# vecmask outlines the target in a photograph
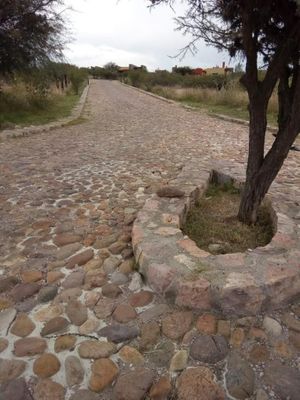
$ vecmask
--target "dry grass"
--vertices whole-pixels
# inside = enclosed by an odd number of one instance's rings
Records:
[[[257,225],[249,226],[238,221],[237,216],[240,200],[240,194],[236,189],[231,186],[217,186],[211,184],[205,195],[193,209],[189,212],[185,226],[183,228],[184,233],[194,240],[200,248],[215,254],[241,252],[261,246],[264,246],[269,243],[273,235],[273,228],[271,218],[267,208],[263,205],[260,209]]]
[[[230,115],[245,119],[248,119],[248,97],[246,92],[242,89],[238,83],[234,81],[232,84],[227,87],[220,90],[209,88],[197,88],[163,87],[156,86],[151,91],[169,99],[184,102],[188,104],[201,106],[205,108],[209,108],[212,112],[223,112]],[[276,121],[278,109],[277,97],[274,93],[270,100],[268,111],[269,121],[274,124]]]

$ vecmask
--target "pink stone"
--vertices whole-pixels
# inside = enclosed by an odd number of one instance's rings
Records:
[[[220,255],[216,257],[218,263],[224,267],[236,267],[243,266],[245,263],[245,254],[243,253],[231,253],[233,254],[228,254]]]
[[[147,210],[152,211],[156,211],[158,209],[159,203],[157,200],[149,199],[145,202],[145,203],[144,209]]]
[[[177,228],[169,227],[160,227],[154,232],[157,234],[163,236],[170,236],[175,235],[181,233],[181,230]]]
[[[177,242],[179,246],[191,255],[195,257],[206,257],[210,255],[209,253],[199,248],[194,241],[188,238],[183,238]]]
[[[166,224],[175,225],[178,229],[180,226],[179,216],[174,214],[162,214],[162,220],[163,224]]]
[[[232,272],[228,276],[223,287],[220,290],[220,305],[225,314],[229,314],[233,313],[237,315],[256,314],[261,310],[262,304],[265,299],[265,296],[260,288],[255,281],[254,277],[249,273],[239,273]]]
[[[175,272],[172,268],[165,264],[157,264],[153,263],[148,266],[147,271],[147,278],[148,282],[153,289],[158,292],[163,293],[170,285],[175,277],[176,273]]]
[[[202,310],[209,310],[211,307],[211,285],[209,281],[203,278],[199,278],[198,280],[190,281],[183,281],[179,282],[178,293],[176,299],[176,304],[179,306],[185,306]]]
[[[299,269],[290,268],[286,266],[269,266],[266,270],[266,277],[265,275],[267,293],[269,296],[272,304],[276,305],[287,301],[300,292],[300,273]]]
[[[144,234],[142,229],[139,225],[135,224],[133,225],[132,234],[132,245],[134,249],[136,245],[137,245],[143,240]]]

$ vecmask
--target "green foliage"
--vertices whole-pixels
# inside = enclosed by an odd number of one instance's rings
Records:
[[[63,5],[63,0],[1,0],[0,25],[0,74],[5,75],[20,70],[42,65],[46,61],[50,59],[62,58],[62,50],[66,40],[66,35],[62,35],[65,31],[65,25],[59,7]]]
[[[220,75],[206,75],[202,76],[188,75],[182,75],[178,73],[171,73],[167,71],[158,71],[150,73],[142,70],[133,70],[124,75],[123,78],[124,82],[146,90],[152,90],[155,86],[172,87],[199,88],[212,88],[219,89],[229,84],[233,80],[235,75],[233,74],[228,77]]]

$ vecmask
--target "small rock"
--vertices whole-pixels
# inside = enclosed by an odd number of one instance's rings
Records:
[[[269,359],[270,354],[269,351],[265,345],[257,344],[253,346],[249,354],[249,357],[252,363],[256,363],[265,362]]]
[[[105,337],[110,341],[117,343],[123,342],[128,340],[133,339],[139,335],[139,330],[137,326],[131,326],[116,324],[102,328],[99,332],[98,330],[98,336],[101,337]]]
[[[171,360],[170,367],[170,371],[172,372],[181,371],[186,368],[187,364],[188,356],[188,352],[185,350],[180,350],[175,353]]]
[[[57,294],[58,290],[56,286],[49,286],[42,288],[39,292],[38,297],[38,301],[43,303],[46,302],[51,301]]]
[[[4,293],[10,290],[16,285],[19,283],[19,279],[18,278],[14,276],[12,276],[2,279],[0,279],[0,293]]]
[[[85,271],[81,270],[79,270],[73,272],[65,278],[66,279],[62,282],[62,286],[66,289],[75,288],[82,286],[84,281],[85,275]]]
[[[53,239],[53,241],[55,245],[60,247],[75,243],[80,242],[82,238],[80,235],[72,234],[74,233],[63,233],[56,235]]]
[[[245,338],[245,333],[243,328],[237,328],[235,329],[234,329],[231,335],[230,342],[231,345],[236,348],[239,348],[242,344]]]
[[[117,284],[110,283],[105,285],[102,288],[102,295],[106,297],[114,299],[118,297],[122,292],[122,291],[119,286],[115,285]]]
[[[119,271],[124,274],[127,275],[134,271],[135,262],[134,258],[130,258],[121,263],[119,267]],[[132,290],[131,288],[130,290]]]
[[[230,321],[223,320],[219,320],[217,324],[217,331],[218,335],[224,336],[225,338],[229,338],[231,335],[231,330]]]
[[[128,282],[128,276],[118,271],[114,271],[111,276],[111,282],[118,285],[122,285]]]
[[[64,400],[65,398],[65,390],[62,385],[59,384],[50,380],[51,379],[41,379],[37,384],[34,389],[34,400]]]
[[[76,300],[82,294],[82,290],[79,288],[69,288],[71,289],[66,289],[59,293],[55,299],[54,302],[57,303],[68,303],[69,301]]]
[[[65,274],[64,274],[60,271],[49,271],[47,275],[47,283],[50,284],[54,283],[58,281],[63,278],[64,278]]]
[[[94,244],[94,248],[99,249],[107,248],[108,247],[118,239],[118,237],[116,234],[112,234],[114,235],[107,236],[97,240],[96,241]]]
[[[132,294],[129,298],[129,303],[130,303],[132,307],[143,307],[149,304],[153,301],[153,293],[149,291],[142,290],[142,291]]]
[[[267,316],[265,316],[263,321],[263,325],[267,333],[274,336],[280,336],[282,332],[282,328],[280,324],[274,319]]]
[[[195,360],[213,364],[218,362],[224,359],[227,355],[229,351],[229,347],[227,341],[223,336],[215,335],[210,336],[208,335],[202,335],[196,337],[192,343],[190,349],[190,356]]]
[[[174,353],[175,347],[172,341],[168,340],[167,341],[163,341],[158,344],[155,348],[155,349],[148,353],[148,358],[151,363],[155,364],[156,367],[161,368],[168,368]]]
[[[81,358],[90,359],[94,359],[105,358],[109,357],[117,351],[116,346],[112,343],[101,341],[97,341],[88,340],[81,342],[78,349],[78,352]]]
[[[227,370],[225,376],[227,390],[232,397],[242,400],[247,399],[253,395],[254,389],[255,376],[253,371],[248,362],[241,358],[238,354],[234,352],[229,356],[227,364]]]
[[[21,360],[12,360],[0,359],[0,383],[2,384],[18,377],[23,373],[26,367],[26,362]]]
[[[27,271],[26,271],[21,274],[21,279],[22,277],[23,282],[28,283],[32,283],[40,281],[43,277],[43,275],[41,271],[33,270],[29,270]]]
[[[48,353],[49,354],[44,354],[35,360],[33,366],[33,372],[38,376],[41,378],[48,378],[54,375],[59,371],[60,367],[60,362],[56,356],[52,354]]]
[[[134,272],[132,276],[132,278],[128,288],[129,288],[129,290],[133,292],[140,291],[142,289],[143,285],[142,277],[141,276],[138,272]]]
[[[91,308],[92,308],[97,304],[101,297],[101,294],[97,292],[93,291],[89,291],[85,294],[84,299],[85,297],[85,303],[86,307]]]
[[[16,315],[16,310],[12,308],[10,308],[0,312],[0,335],[2,336],[6,336],[9,328],[14,319]]]
[[[113,300],[109,299],[100,299],[97,304],[94,308],[94,312],[97,318],[102,319],[104,319],[112,315],[113,312],[115,308],[115,303]]]
[[[193,317],[192,312],[184,311],[176,312],[169,315],[162,320],[162,331],[164,335],[171,339],[176,340],[180,339],[189,329],[192,322]]]
[[[66,265],[66,268],[71,269],[75,267],[76,265],[81,266],[85,264],[94,257],[94,251],[91,249],[87,249],[69,258]]]
[[[104,270],[106,274],[110,274],[114,272],[118,267],[121,263],[121,260],[117,257],[113,256],[109,256],[111,257],[106,258],[103,264],[103,270]]]
[[[76,300],[73,300],[68,303],[66,307],[66,311],[67,315],[72,323],[77,326],[81,325],[86,321],[88,316],[87,312],[87,308],[80,302]]]
[[[13,379],[2,385],[1,384],[0,391],[0,400],[32,400],[32,397],[30,392],[29,391],[24,378],[19,378],[17,379]]]
[[[170,309],[168,305],[166,304],[157,304],[150,308],[149,308],[145,311],[140,314],[139,315],[140,320],[145,323],[152,321],[150,320],[156,320],[163,315],[170,311]]]
[[[12,289],[10,293],[13,298],[15,302],[20,302],[27,298],[32,296],[37,293],[40,289],[40,285],[36,283],[23,283],[18,285],[17,285]]]
[[[20,313],[17,317],[10,330],[11,333],[17,336],[21,337],[25,337],[29,335],[35,329],[35,325],[31,320],[26,314]]]
[[[154,372],[150,370],[143,368],[139,368],[134,371],[128,372],[120,376],[119,377],[113,389],[113,393],[112,400],[143,400],[146,394],[150,388],[154,379]]]
[[[275,361],[271,361],[266,367],[264,376],[264,380],[267,385],[271,387],[271,388],[280,399],[298,400],[300,391],[300,374],[298,370],[289,366],[282,364],[277,360]]]
[[[63,317],[56,317],[52,319],[45,324],[41,332],[41,336],[43,336],[43,337],[54,333],[63,332],[68,328],[69,324],[70,324],[68,320]]]
[[[25,338],[17,340],[14,344],[14,353],[17,357],[32,356],[34,355],[43,353],[47,347],[47,344],[45,340],[38,337],[28,337],[30,338]]]
[[[122,360],[125,363],[135,365],[133,366],[142,365],[144,362],[144,358],[140,352],[134,348],[129,346],[124,346],[119,352],[118,354],[119,356]]]
[[[68,356],[65,361],[65,365],[66,381],[68,386],[71,387],[75,385],[78,385],[83,381],[84,377],[84,370],[82,365],[78,357],[74,356]]]
[[[217,325],[217,321],[215,316],[211,314],[203,314],[203,315],[199,317],[196,323],[196,326],[199,332],[206,334],[215,334],[216,332]]]
[[[115,254],[119,254],[127,247],[127,243],[126,243],[119,241],[110,245],[109,248],[108,248],[111,253],[112,254],[117,255]]]
[[[79,389],[81,390],[76,390],[76,392],[75,393],[71,395],[70,400],[99,400],[99,398],[98,394],[95,393],[85,389]]]
[[[51,305],[44,307],[35,313],[34,316],[35,319],[40,322],[46,322],[52,319],[61,315],[63,311],[63,307],[60,305]]]
[[[154,321],[142,325],[141,332],[141,336],[139,344],[139,348],[142,350],[148,350],[152,348],[154,344],[156,344],[160,336],[160,327],[158,323]]]
[[[196,367],[184,370],[177,381],[178,393],[178,400],[225,400],[225,394],[223,390],[215,381],[214,376],[211,370],[205,367]]]
[[[79,327],[79,333],[83,335],[88,335],[94,332],[96,332],[99,327],[100,323],[98,319],[93,318],[89,318],[88,320]]]
[[[87,272],[85,278],[85,288],[89,288],[89,289],[103,286],[107,281],[106,273],[102,270],[93,270]]]
[[[119,304],[113,313],[113,318],[118,322],[122,323],[126,323],[136,318],[137,316],[136,312],[133,307],[132,307],[128,304]]]
[[[184,191],[183,191],[178,188],[171,186],[166,186],[159,188],[156,193],[159,197],[176,198],[180,198],[184,196],[185,195]]]
[[[165,376],[164,376],[160,378],[158,382],[153,385],[152,386],[149,395],[151,400],[167,400],[169,397],[170,392],[171,394],[172,387],[171,382],[169,378]]]
[[[76,336],[68,335],[64,335],[57,338],[56,338],[55,342],[54,349],[56,353],[67,350],[72,350],[76,347],[75,346],[77,340]]]
[[[117,366],[114,362],[109,359],[103,358],[105,359],[100,359],[95,361],[92,366],[92,374],[89,383],[89,387],[92,391],[96,392],[100,392],[114,381],[118,374],[119,370]]]
[[[300,333],[300,321],[292,316],[291,314],[287,313],[285,313],[281,319],[282,321],[289,329],[294,331]]]

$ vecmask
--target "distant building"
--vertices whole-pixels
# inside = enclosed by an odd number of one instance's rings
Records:
[[[142,70],[147,71],[147,67],[143,65],[139,66],[137,66],[133,64],[129,64],[129,66],[127,67],[119,67],[118,72],[123,73],[130,72],[128,71],[135,70]]]
[[[226,75],[234,72],[234,69],[229,67],[226,67],[225,62],[223,62],[221,67],[217,66],[216,67],[206,68],[206,71],[207,75]]]
[[[206,75],[206,70],[205,70],[201,68],[194,68],[196,69],[192,69],[192,74],[194,75],[201,76]]]

